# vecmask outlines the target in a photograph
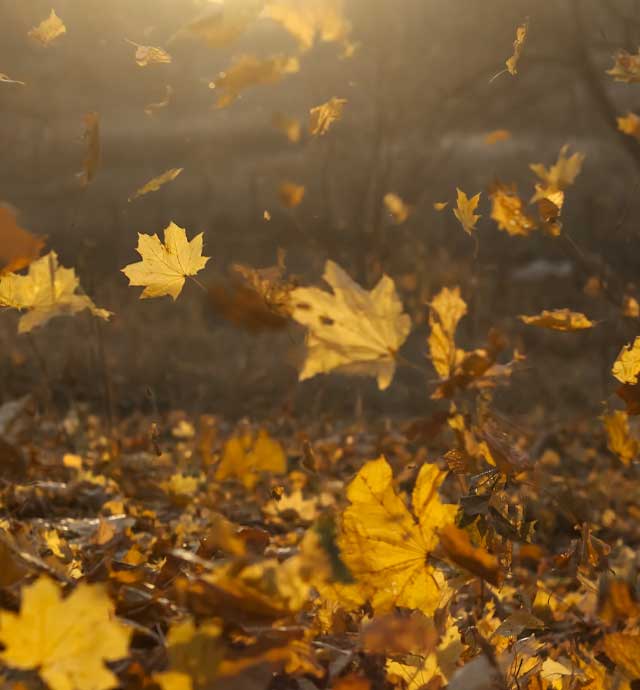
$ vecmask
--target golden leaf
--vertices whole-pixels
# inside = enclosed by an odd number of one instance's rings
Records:
[[[396,606],[417,609],[430,616],[448,597],[449,592],[442,572],[426,561],[438,542],[438,531],[455,520],[458,506],[441,503],[437,490],[446,475],[434,465],[424,464],[419,473],[412,497],[413,515],[392,485],[392,469],[383,456],[375,460],[367,462],[348,486],[347,495],[350,504],[343,513],[341,530],[338,541],[342,558],[350,571],[360,584],[372,592],[371,602],[376,612],[387,611]]]
[[[457,206],[453,211],[455,216],[461,224],[464,230],[471,236],[477,222],[481,216],[474,214],[479,202],[480,196],[480,192],[469,199],[465,193],[458,188],[457,191]]]
[[[138,234],[137,251],[143,259],[135,264],[130,264],[122,269],[132,286],[146,286],[140,297],[142,299],[170,295],[175,302],[182,290],[186,277],[195,275],[204,268],[210,257],[202,257],[203,241],[203,233],[196,235],[191,241],[187,240],[186,231],[172,222],[164,231],[164,245],[156,234],[150,235]]]
[[[4,83],[22,85],[26,85],[26,83],[22,81],[18,80],[11,79],[9,76],[3,73],[0,73],[0,83]]]
[[[333,123],[341,119],[344,107],[347,103],[346,99],[333,97],[328,101],[310,109],[309,131],[312,136],[320,135],[321,136],[328,132]]]
[[[448,204],[448,202],[434,202],[433,206],[436,211],[440,212],[447,208]]]
[[[37,669],[42,678],[52,690],[106,690],[119,684],[114,673],[104,666],[104,662],[127,657],[131,631],[114,619],[114,607],[104,589],[98,585],[80,584],[66,599],[62,599],[58,586],[47,577],[40,577],[37,581],[22,589],[22,602],[19,614],[0,610],[0,640],[6,646],[0,657],[6,665],[19,670]]]
[[[28,36],[38,41],[45,46],[49,45],[53,40],[66,33],[66,27],[63,22],[56,14],[53,8],[48,18],[44,20],[37,26],[33,28],[28,32]]]
[[[228,46],[237,40],[258,17],[263,10],[265,0],[234,0],[233,2],[217,3],[213,5],[209,5],[204,13],[179,30],[170,42],[180,36],[189,35],[197,37],[207,42],[211,47],[220,48]]]
[[[604,650],[607,655],[615,664],[619,666],[628,677],[635,680],[640,678],[640,635],[631,633],[610,633],[604,636],[603,642]]]
[[[443,549],[451,561],[472,573],[481,577],[494,585],[499,585],[500,571],[498,559],[481,547],[473,546],[467,532],[449,524],[440,531],[440,538]]]
[[[168,170],[160,175],[155,177],[146,183],[132,194],[127,200],[130,202],[148,193],[157,191],[165,184],[176,179],[180,175],[184,168],[174,168]]]
[[[337,369],[345,373],[376,376],[380,390],[387,388],[392,381],[396,365],[395,357],[398,350],[407,338],[411,328],[411,318],[403,312],[403,306],[397,294],[393,280],[385,275],[371,291],[366,291],[351,279],[344,270],[332,261],[326,261],[323,278],[332,289],[332,293],[316,288],[296,288],[291,293],[292,315],[295,320],[308,328],[306,360],[298,378],[302,380]]]
[[[172,87],[170,85],[166,85],[165,90],[165,98],[161,101],[147,104],[144,108],[144,111],[147,116],[153,116],[156,110],[162,109],[168,106],[171,101],[174,92]]]
[[[544,198],[550,198],[560,209],[562,206],[562,196],[558,204],[558,198],[553,197],[554,193],[563,191],[574,183],[581,170],[585,158],[584,154],[577,152],[568,157],[568,145],[564,145],[560,151],[556,163],[548,168],[541,164],[530,164],[530,169],[539,177],[542,182],[536,186],[536,192],[530,202],[533,203]]]
[[[344,15],[344,0],[267,0],[263,16],[277,22],[297,40],[301,51],[307,51],[314,45],[316,38],[324,42],[340,42],[344,44],[347,54],[352,47],[349,43],[349,39],[351,28]]]
[[[640,83],[640,48],[637,54],[633,55],[625,50],[619,50],[615,57],[615,61],[614,66],[606,72],[616,80],[614,81],[629,83]]]
[[[90,112],[85,114],[83,121],[84,129],[83,136],[86,146],[86,153],[83,165],[83,172],[79,173],[82,183],[85,187],[95,178],[100,162],[101,149],[100,138],[99,115],[95,112]]]
[[[544,310],[539,314],[531,316],[521,315],[518,318],[525,324],[547,329],[566,332],[592,328],[595,324],[583,314],[578,312],[574,312],[565,307],[564,309],[548,310]]]
[[[528,20],[526,22],[518,26],[516,30],[516,38],[513,44],[513,53],[505,62],[508,72],[512,75],[517,75],[517,66],[527,37],[528,27]]]
[[[141,45],[127,39],[127,42],[136,47],[135,59],[138,66],[143,67],[153,64],[168,64],[172,62],[172,57],[168,52],[161,48],[151,46]]]
[[[286,472],[287,466],[287,459],[281,444],[276,440],[271,438],[266,430],[260,430],[257,436],[249,433],[231,437],[225,444],[222,457],[215,476],[216,480],[221,481],[233,477],[238,479],[249,489],[254,487],[262,472],[269,472],[275,474],[282,474]]]
[[[459,322],[467,312],[467,306],[465,302],[460,296],[460,289],[457,287],[452,290],[445,287],[434,297],[430,304],[429,325],[431,330],[428,339],[430,355],[435,369],[442,379],[450,377],[464,353],[458,351],[455,345],[455,333]]]
[[[407,204],[406,204],[400,196],[394,193],[388,193],[383,197],[384,205],[391,214],[396,224],[402,224],[409,218],[412,208]]]
[[[617,118],[618,130],[640,141],[640,117],[634,113],[628,112],[626,116]]]
[[[286,75],[295,73],[299,71],[299,62],[297,58],[280,55],[264,59],[259,58],[253,55],[242,55],[236,58],[229,69],[220,73],[215,81],[209,82],[209,88],[221,92],[216,101],[216,108],[226,108],[235,102],[242,91],[253,86],[271,84],[281,81]]]
[[[279,194],[280,202],[287,208],[296,208],[302,201],[305,194],[305,187],[292,182],[283,182],[279,189]]]
[[[510,131],[505,129],[498,129],[488,133],[484,139],[485,144],[491,145],[511,139],[512,135]]]
[[[517,194],[515,186],[509,187],[497,184],[490,194],[490,198],[492,203],[491,218],[496,221],[499,229],[505,231],[512,236],[527,236],[537,228],[537,224],[535,220],[528,215],[524,210],[524,202]]]
[[[26,333],[58,316],[73,315],[86,309],[90,310],[93,315],[106,320],[112,315],[108,311],[97,307],[88,296],[76,293],[80,286],[74,269],[59,267],[57,254],[53,251],[31,263],[27,275],[10,273],[0,277],[0,306],[8,307],[27,311],[19,320],[18,333]]]
[[[638,336],[632,345],[624,345],[612,367],[612,373],[617,380],[624,384],[634,385],[638,383],[638,378],[640,374],[640,336]]]
[[[0,274],[18,271],[26,267],[38,257],[45,243],[43,239],[34,235],[18,225],[15,212],[7,206],[0,206]]]
[[[640,444],[637,439],[632,436],[630,432],[628,414],[624,411],[616,410],[604,416],[603,421],[607,435],[607,445],[609,450],[616,455],[617,455],[623,464],[628,466],[635,458],[640,450]]]
[[[290,142],[295,143],[300,141],[302,130],[300,121],[298,119],[289,117],[282,113],[278,112],[273,115],[272,120],[272,125],[286,136]]]

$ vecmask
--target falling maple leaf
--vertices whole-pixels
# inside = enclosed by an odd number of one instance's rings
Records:
[[[459,322],[467,312],[467,305],[460,295],[460,291],[458,287],[451,290],[445,287],[431,300],[429,319],[430,333],[428,339],[429,350],[434,367],[442,379],[450,377],[459,362],[464,355],[463,351],[457,349],[455,343],[455,333]]]
[[[455,216],[461,224],[465,232],[470,235],[472,234],[477,222],[481,216],[474,214],[480,199],[480,192],[469,199],[465,193],[458,188],[457,191],[457,206],[453,211]]]
[[[33,28],[28,32],[28,36],[40,42],[43,46],[47,46],[58,37],[66,33],[66,27],[63,22],[56,14],[53,8],[48,18],[44,20],[37,26]]]
[[[491,218],[496,221],[499,229],[505,231],[512,236],[527,236],[537,228],[537,222],[524,211],[525,202],[518,196],[515,186],[508,187],[497,183],[489,194],[492,203]]]
[[[333,97],[328,101],[310,109],[309,131],[312,136],[323,136],[328,132],[333,123],[341,119],[344,107],[347,103],[347,99]]]
[[[618,130],[640,141],[640,116],[639,116],[632,112],[628,112],[626,116],[617,118]]]
[[[640,442],[631,435],[628,416],[626,412],[620,410],[616,410],[603,417],[603,421],[607,435],[607,445],[610,451],[618,457],[624,465],[630,465],[631,461],[635,459],[640,451]]]
[[[411,211],[411,207],[405,203],[403,199],[398,195],[394,193],[387,193],[383,199],[384,205],[392,216],[396,224],[402,224],[409,218]]]
[[[168,52],[161,48],[151,46],[141,45],[127,39],[127,42],[136,47],[135,59],[138,66],[145,67],[151,64],[168,64],[172,62],[172,57]]]
[[[110,318],[111,313],[97,307],[88,296],[76,293],[80,286],[74,269],[59,267],[57,253],[52,252],[32,262],[26,275],[11,273],[0,276],[0,306],[27,311],[19,320],[18,333],[27,333],[35,328],[43,325],[53,318],[65,315],[73,315],[86,309],[90,310],[93,315],[106,320]]]
[[[287,465],[285,453],[280,443],[276,440],[271,438],[265,430],[261,430],[256,436],[248,432],[241,435],[231,437],[225,444],[222,457],[216,473],[216,480],[220,481],[233,477],[242,481],[246,488],[251,489],[257,482],[261,473],[270,472],[276,474],[282,474],[286,472]]]
[[[512,135],[510,131],[505,129],[499,129],[490,132],[485,136],[484,141],[486,145],[491,145],[511,139]]]
[[[615,61],[614,66],[606,72],[616,80],[614,81],[629,83],[640,83],[640,48],[635,55],[631,54],[625,50],[619,50],[615,57]]]
[[[636,385],[639,381],[640,371],[640,336],[638,336],[632,345],[625,345],[621,350],[616,360],[613,365],[612,370],[614,377],[624,384]]]
[[[383,456],[366,463],[347,487],[347,498],[350,504],[344,511],[338,541],[342,558],[356,580],[370,592],[371,603],[376,612],[388,611],[396,606],[417,609],[429,616],[445,602],[449,594],[443,573],[428,562],[428,557],[438,543],[438,530],[454,522],[458,509],[456,505],[443,504],[438,495],[438,488],[447,475],[432,464],[425,464],[421,467],[412,495],[413,515],[393,486],[392,469]]]
[[[86,153],[83,165],[83,172],[79,173],[83,185],[86,186],[95,178],[100,162],[101,150],[99,116],[97,112],[90,112],[85,115],[83,120],[84,128],[83,136],[86,146]]]
[[[298,119],[290,117],[282,113],[278,112],[273,115],[272,120],[272,126],[284,134],[290,142],[295,143],[300,141],[302,130],[300,122]]]
[[[305,187],[292,182],[283,182],[280,186],[278,193],[280,201],[285,208],[294,208],[300,205],[305,195]]]
[[[43,239],[34,235],[18,225],[15,212],[7,206],[0,206],[0,274],[18,271],[26,267],[38,257],[45,243]]]
[[[41,677],[52,690],[106,690],[118,685],[118,678],[103,664],[127,657],[131,631],[114,619],[114,607],[105,590],[99,585],[80,584],[67,598],[63,599],[59,587],[51,580],[44,576],[22,589],[22,603],[18,614],[0,610],[0,640],[5,645],[0,657],[7,666],[20,670],[37,669]]]
[[[235,58],[233,63],[228,70],[221,72],[215,80],[209,83],[209,88],[220,92],[216,102],[216,108],[226,108],[235,102],[243,91],[253,86],[271,84],[281,81],[285,76],[298,72],[301,67],[297,58],[281,55],[261,59],[253,55],[242,55]]]
[[[533,203],[544,198],[550,198],[558,207],[562,208],[562,197],[555,199],[553,195],[563,191],[574,184],[576,178],[580,174],[585,157],[582,153],[576,152],[570,156],[566,156],[570,146],[564,145],[560,151],[556,163],[548,168],[542,164],[530,164],[530,169],[540,178],[541,183],[536,184],[536,191],[529,203]]]
[[[147,116],[153,116],[157,110],[163,109],[169,105],[173,96],[174,91],[172,86],[166,84],[165,91],[165,98],[161,101],[155,102],[145,105],[144,111]]]
[[[528,30],[528,21],[526,21],[517,27],[516,32],[516,38],[513,44],[513,53],[506,61],[506,67],[508,72],[512,75],[517,75],[517,68],[527,36]]]
[[[544,310],[539,314],[531,316],[521,315],[518,318],[525,324],[547,329],[566,332],[588,329],[593,327],[594,323],[583,314],[578,312],[574,312],[565,307],[564,309],[548,310]]]
[[[172,168],[153,178],[133,193],[128,199],[129,202],[149,193],[157,191],[165,184],[174,180],[180,175],[184,168]]]
[[[143,260],[127,266],[121,270],[128,278],[131,286],[146,286],[140,297],[141,299],[158,297],[168,295],[175,301],[181,292],[187,276],[194,276],[204,268],[210,257],[202,257],[203,241],[203,233],[199,233],[191,241],[187,240],[186,231],[172,222],[164,231],[164,245],[156,234],[152,235],[138,234],[137,250]]]
[[[308,328],[306,360],[298,378],[302,380],[337,369],[346,373],[376,376],[380,390],[387,388],[392,381],[396,365],[396,353],[408,336],[411,328],[411,318],[403,312],[403,307],[391,278],[384,275],[371,291],[366,291],[351,279],[344,270],[332,261],[326,261],[323,278],[332,289],[332,293],[316,288],[297,288],[291,292],[292,315],[294,319]]]
[[[22,81],[18,80],[15,80],[11,78],[7,75],[3,73],[0,73],[0,83],[4,83],[20,85],[26,85],[26,83]]]

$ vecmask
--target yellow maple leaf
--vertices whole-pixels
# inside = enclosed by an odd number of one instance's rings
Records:
[[[299,71],[300,65],[297,58],[284,55],[278,55],[263,59],[257,57],[253,55],[242,55],[235,58],[233,63],[228,70],[221,72],[215,80],[209,83],[209,88],[220,92],[216,102],[216,108],[226,108],[237,100],[241,92],[253,86],[271,84],[281,81],[286,75],[295,73]]]
[[[637,54],[631,54],[625,50],[619,50],[615,57],[615,61],[614,66],[606,72],[616,81],[628,83],[640,83],[640,48]]]
[[[141,45],[127,39],[125,40],[136,48],[135,59],[138,66],[143,67],[153,64],[168,64],[172,62],[172,57],[168,52],[161,48],[151,46]]]
[[[318,135],[322,136],[328,132],[333,123],[341,119],[344,107],[347,103],[347,99],[333,97],[328,101],[310,109],[309,131],[312,136]]]
[[[276,474],[282,474],[286,472],[287,466],[287,459],[281,444],[276,440],[270,437],[266,430],[260,430],[256,437],[248,432],[238,436],[231,437],[225,444],[222,457],[215,476],[216,480],[220,481],[233,477],[237,478],[249,489],[256,485],[261,472],[270,472]]]
[[[430,354],[434,367],[442,379],[450,377],[463,353],[455,347],[455,333],[459,322],[467,312],[467,305],[460,295],[460,289],[457,287],[452,290],[445,287],[434,297],[430,304],[429,325],[431,330],[428,339]]]
[[[402,224],[409,218],[412,209],[400,196],[394,193],[387,193],[383,199],[384,205],[392,216],[396,224]]]
[[[338,542],[343,560],[356,580],[371,592],[371,602],[376,612],[389,610],[396,606],[418,609],[430,616],[448,597],[449,593],[443,573],[428,562],[428,556],[438,543],[438,529],[453,523],[458,509],[456,505],[443,504],[438,495],[438,488],[446,476],[436,465],[424,464],[420,470],[412,496],[413,515],[409,510],[403,499],[394,489],[391,467],[383,456],[375,460],[367,462],[348,486],[347,495],[350,505],[344,510]]]
[[[640,116],[639,116],[632,112],[628,112],[626,116],[617,118],[618,130],[640,141]]]
[[[127,656],[131,631],[114,619],[114,607],[105,590],[99,585],[81,584],[64,600],[58,586],[51,580],[44,576],[22,589],[22,602],[19,614],[0,610],[0,641],[6,646],[0,657],[10,667],[22,670],[35,669],[52,690],[106,690],[119,684],[114,673],[104,666],[104,661],[113,661]]]
[[[80,286],[74,269],[59,266],[57,254],[53,251],[30,264],[27,275],[9,273],[0,277],[0,306],[27,311],[19,320],[18,333],[26,333],[58,316],[75,314],[86,309],[90,310],[94,316],[108,320],[112,314],[106,310],[98,308],[88,296],[76,293]]]
[[[595,324],[583,314],[578,312],[574,312],[565,307],[564,309],[544,310],[539,314],[531,316],[521,315],[518,318],[525,324],[547,329],[559,331],[568,332],[592,328]]]
[[[490,198],[492,203],[491,218],[496,221],[499,229],[505,231],[512,236],[527,236],[537,228],[537,224],[535,220],[524,211],[524,202],[518,195],[514,186],[510,187],[499,184],[490,192]]]
[[[603,421],[607,435],[607,444],[610,451],[619,457],[623,464],[628,466],[635,458],[640,451],[640,442],[630,434],[629,421],[627,411],[616,410],[603,417]]]
[[[612,375],[622,383],[633,385],[637,384],[640,376],[640,336],[638,336],[632,345],[624,345],[612,367]]]
[[[137,251],[143,259],[139,262],[130,264],[122,269],[132,286],[146,286],[140,297],[142,299],[170,295],[175,301],[182,290],[186,277],[195,275],[208,263],[209,257],[202,256],[203,242],[203,232],[196,235],[191,241],[187,241],[186,230],[171,222],[164,232],[164,245],[160,240],[157,234],[151,235],[138,234]]]
[[[553,194],[564,190],[574,184],[576,178],[580,174],[585,157],[583,153],[577,152],[567,157],[569,146],[565,144],[560,151],[556,163],[548,168],[542,164],[530,164],[530,168],[542,181],[536,185],[536,191],[529,203],[533,203],[544,198],[550,198],[558,207],[562,208],[562,200],[554,199]]]
[[[389,386],[395,373],[397,352],[408,336],[411,328],[411,318],[403,312],[403,306],[397,294],[393,280],[385,275],[371,291],[367,291],[354,282],[342,268],[332,261],[326,261],[323,279],[333,289],[332,293],[316,288],[298,288],[291,291],[292,318],[308,328],[306,360],[299,375],[301,381],[339,368],[343,373],[375,376],[381,391]]]
[[[66,33],[66,27],[63,22],[56,14],[53,8],[49,17],[41,22],[38,26],[34,27],[28,32],[28,36],[38,41],[45,46],[49,45],[53,40]]]
[[[150,180],[132,194],[127,200],[130,202],[148,193],[157,191],[165,184],[176,179],[180,175],[184,168],[174,168],[166,171]]]
[[[466,233],[471,235],[477,223],[481,216],[474,213],[478,205],[480,197],[480,193],[470,198],[461,190],[457,188],[457,206],[453,211],[455,216],[461,224]]]
[[[305,192],[305,187],[292,182],[283,182],[280,187],[278,193],[280,201],[285,208],[295,208],[301,203],[304,198]]]
[[[517,27],[516,32],[516,38],[513,44],[513,53],[505,62],[508,72],[512,75],[517,75],[517,66],[527,37],[528,27],[528,22],[525,22]]]

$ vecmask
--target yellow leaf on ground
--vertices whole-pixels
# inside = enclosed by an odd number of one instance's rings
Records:
[[[625,50],[619,50],[616,56],[614,66],[606,72],[616,80],[614,81],[629,83],[640,83],[640,48],[637,54],[631,54]]]
[[[514,186],[510,187],[499,184],[490,192],[490,198],[492,203],[491,218],[496,221],[499,229],[505,231],[512,236],[527,236],[537,228],[537,224],[535,220],[524,211],[524,202],[518,195]]]
[[[143,260],[125,267],[121,270],[128,278],[131,286],[146,286],[140,297],[142,299],[170,295],[175,301],[182,290],[186,277],[195,275],[204,268],[210,257],[202,257],[203,243],[203,233],[199,233],[191,241],[187,241],[186,230],[171,222],[164,232],[164,245],[160,240],[157,234],[151,235],[138,234],[137,250]]]
[[[63,22],[56,14],[53,8],[48,18],[44,20],[37,26],[33,28],[28,32],[28,36],[38,41],[45,46],[49,45],[53,40],[66,33],[66,27]]]
[[[130,202],[148,193],[157,191],[165,184],[176,179],[180,175],[184,168],[174,168],[168,170],[160,175],[153,178],[133,193],[127,200]]]
[[[101,149],[100,136],[99,115],[95,112],[90,112],[85,115],[83,120],[84,128],[83,137],[86,147],[86,152],[83,164],[83,171],[79,174],[83,185],[86,186],[95,178],[100,162]]]
[[[127,39],[127,42],[136,47],[135,59],[138,66],[143,67],[153,64],[168,64],[172,62],[172,57],[168,52],[161,48],[151,46],[141,45]]]
[[[618,130],[640,141],[640,116],[636,115],[635,113],[629,112],[626,116],[617,118]]]
[[[574,312],[565,307],[564,309],[548,310],[544,310],[539,314],[531,316],[521,315],[518,318],[525,324],[547,329],[566,332],[588,329],[593,327],[594,323],[583,314],[578,312]]]
[[[455,347],[455,333],[459,322],[467,312],[467,305],[460,295],[460,289],[457,287],[452,290],[445,287],[434,297],[430,304],[429,325],[431,330],[428,339],[429,350],[433,365],[442,379],[449,378],[456,367],[461,357],[464,353]]]
[[[309,131],[312,136],[320,135],[321,136],[328,132],[333,123],[341,119],[344,107],[347,103],[346,99],[333,97],[328,101],[310,109]]]
[[[634,385],[638,383],[640,372],[640,336],[638,336],[632,345],[624,345],[612,367],[612,373],[617,380],[624,384]]]
[[[510,131],[505,129],[499,129],[488,133],[484,139],[485,144],[491,145],[511,139],[512,135]]]
[[[35,583],[22,588],[22,601],[19,614],[0,610],[0,641],[6,646],[0,657],[9,667],[21,670],[36,669],[51,690],[106,690],[118,685],[117,676],[103,664],[127,657],[131,631],[114,619],[114,607],[105,590],[99,585],[80,584],[66,599],[62,599],[58,585],[46,577],[40,577]]]
[[[513,53],[505,62],[508,72],[512,75],[517,75],[517,66],[527,37],[528,27],[528,22],[525,22],[517,27],[516,32],[516,38],[513,44]]]
[[[624,411],[616,410],[604,416],[603,421],[606,431],[608,440],[607,444],[610,451],[619,457],[622,463],[628,466],[635,458],[640,450],[640,444],[638,440],[632,436],[630,432],[628,414]]]
[[[216,102],[216,108],[226,108],[236,101],[241,92],[253,86],[271,84],[281,81],[285,76],[299,71],[300,66],[297,58],[281,55],[261,59],[253,55],[242,55],[236,58],[228,70],[221,72],[215,80],[209,83],[209,88],[220,92]]]
[[[403,499],[394,488],[391,468],[384,456],[366,463],[347,488],[347,497],[350,504],[343,513],[341,530],[338,541],[342,558],[358,583],[372,591],[371,602],[376,612],[388,611],[397,606],[419,610],[429,616],[447,600],[449,593],[443,573],[426,560],[438,542],[438,531],[455,520],[457,505],[442,504],[438,495],[438,488],[446,476],[436,465],[424,464],[419,472],[412,498],[413,515],[409,510]]]
[[[0,305],[26,311],[19,321],[18,333],[26,333],[58,316],[73,315],[86,309],[90,310],[93,315],[106,320],[112,315],[106,310],[98,308],[88,296],[76,293],[80,286],[74,269],[59,266],[57,254],[53,251],[31,263],[27,275],[10,273],[0,277]]]
[[[394,193],[388,193],[383,197],[384,205],[392,216],[396,224],[402,224],[409,218],[411,211],[411,207],[407,204],[404,201],[400,196]]]
[[[44,245],[44,240],[34,235],[18,225],[15,211],[6,206],[0,206],[0,274],[18,271],[26,267],[38,257]]]
[[[233,477],[239,479],[248,488],[252,488],[257,482],[261,473],[266,472],[277,474],[285,474],[287,467],[287,459],[281,444],[276,440],[271,438],[266,430],[262,430],[255,436],[249,433],[231,437],[225,444],[222,457],[215,476],[216,480],[221,481]]]
[[[455,216],[461,224],[466,233],[471,235],[477,223],[481,216],[474,214],[479,202],[480,196],[480,192],[469,199],[463,191],[457,188],[457,206],[453,211]]]
[[[302,131],[301,123],[298,119],[290,117],[280,112],[273,114],[272,121],[272,125],[286,136],[291,143],[296,143],[300,140]]]
[[[279,189],[279,199],[283,206],[290,209],[298,206],[304,198],[305,192],[305,187],[292,182],[283,182]]]
[[[302,380],[337,369],[344,373],[375,376],[381,391],[389,386],[394,376],[396,364],[396,353],[407,338],[411,328],[411,318],[403,312],[403,306],[397,294],[393,280],[385,275],[371,291],[366,291],[351,279],[344,270],[331,260],[326,262],[323,278],[332,289],[332,293],[316,288],[297,288],[291,292],[292,315],[294,319],[308,328],[306,360],[298,378]]]
[[[610,633],[604,636],[603,642],[604,650],[608,657],[632,680],[640,679],[640,635],[636,633]]]

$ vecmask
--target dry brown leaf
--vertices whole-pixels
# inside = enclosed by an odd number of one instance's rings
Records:
[[[638,379],[640,375],[640,336],[638,336],[632,345],[624,345],[613,365],[612,370],[614,377],[624,384],[634,385],[638,383]]]
[[[302,134],[302,129],[300,121],[295,118],[289,117],[283,113],[279,112],[273,115],[272,120],[272,124],[276,129],[284,134],[290,142],[295,143],[299,142]]]
[[[461,567],[495,585],[499,585],[500,579],[500,569],[498,559],[483,548],[474,546],[471,542],[468,533],[452,525],[448,525],[440,531],[440,542],[449,559]]]
[[[525,202],[518,196],[514,185],[509,187],[498,183],[492,190],[489,195],[492,203],[491,218],[496,221],[499,229],[505,231],[510,235],[515,236],[527,236],[533,232],[537,227],[536,221],[527,214],[524,209]]]
[[[525,324],[547,329],[566,332],[581,330],[594,327],[594,322],[588,319],[584,314],[565,309],[548,310],[544,310],[539,314],[531,316],[521,315],[518,318]]]
[[[480,193],[470,198],[461,190],[457,188],[457,205],[453,212],[467,234],[471,235],[475,229],[477,222],[481,216],[474,214],[480,199]]]
[[[604,416],[603,421],[607,435],[607,445],[610,451],[616,455],[624,465],[630,465],[632,461],[636,458],[640,449],[640,442],[630,434],[628,414],[624,411],[616,410]]]
[[[165,91],[165,96],[163,100],[158,102],[150,103],[144,106],[144,110],[145,114],[149,116],[153,116],[157,110],[163,109],[169,105],[173,96],[174,91],[172,86],[166,84]]]
[[[44,20],[37,26],[33,28],[28,32],[28,36],[40,42],[43,46],[47,46],[58,37],[66,33],[66,27],[63,22],[56,14],[53,8],[48,18]]]
[[[295,208],[301,203],[304,198],[305,192],[305,188],[303,185],[299,185],[292,182],[285,182],[281,184],[278,192],[280,201],[285,208]]]
[[[99,115],[95,112],[90,112],[85,115],[83,120],[84,128],[83,138],[86,146],[86,153],[83,164],[83,171],[79,174],[82,183],[85,187],[95,178],[100,163],[101,149],[100,134]]]
[[[517,67],[527,37],[528,27],[528,20],[516,28],[516,38],[513,44],[513,53],[506,61],[507,71],[512,75],[517,75]]]
[[[174,168],[166,171],[160,175],[153,178],[133,193],[128,199],[129,202],[149,193],[157,191],[164,185],[176,179],[180,175],[184,168]]]
[[[488,133],[484,139],[485,144],[489,145],[493,145],[500,142],[506,141],[512,138],[512,135],[510,131],[505,129],[498,129]]]
[[[0,206],[0,274],[18,271],[26,267],[40,255],[45,243],[44,239],[36,236],[18,225],[15,211],[7,206]]]
[[[328,132],[333,123],[341,119],[344,107],[347,103],[346,99],[333,97],[328,101],[310,109],[309,131],[312,136],[320,135],[321,136]]]
[[[615,61],[614,66],[606,72],[616,80],[614,81],[629,83],[640,83],[640,48],[637,54],[633,55],[625,50],[619,50],[615,57]]]
[[[409,218],[412,208],[407,204],[404,201],[400,196],[394,193],[388,193],[383,197],[384,205],[392,216],[396,224],[402,224]]]

